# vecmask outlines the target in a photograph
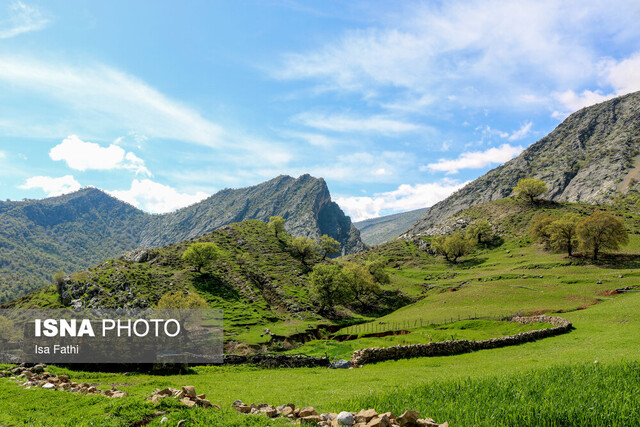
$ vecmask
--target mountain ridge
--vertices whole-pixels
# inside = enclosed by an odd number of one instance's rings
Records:
[[[584,108],[572,114],[547,135],[523,151],[520,155],[471,182],[444,200],[430,207],[423,217],[402,235],[408,238],[416,235],[429,234],[431,228],[455,214],[476,204],[509,197],[518,180],[527,177],[540,179],[547,184],[548,190],[542,197],[555,201],[582,202],[597,204],[608,202],[617,194],[626,190],[632,182],[632,178],[640,175],[640,91]]]

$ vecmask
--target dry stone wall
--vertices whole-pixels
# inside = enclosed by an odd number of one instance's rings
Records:
[[[351,363],[356,366],[384,361],[420,357],[443,356],[470,352],[485,349],[489,349],[515,345],[565,333],[572,329],[572,324],[568,320],[558,317],[542,315],[526,317],[519,316],[513,317],[511,321],[525,324],[530,323],[550,323],[553,327],[544,329],[527,331],[514,335],[478,341],[460,340],[451,340],[440,342],[431,342],[424,344],[403,345],[380,348],[368,348],[355,351],[351,359]]]

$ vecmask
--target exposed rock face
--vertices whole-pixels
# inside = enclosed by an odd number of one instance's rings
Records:
[[[608,201],[619,192],[626,190],[633,179],[640,178],[640,91],[579,110],[570,116],[548,135],[531,146],[517,157],[472,182],[449,197],[433,206],[405,233],[405,237],[424,234],[428,230],[458,212],[476,204],[508,197],[519,179],[529,177],[543,180],[549,189],[542,197],[556,201],[603,203]]]
[[[259,185],[238,189],[225,189],[201,202],[169,214],[155,216],[142,233],[140,247],[155,247],[175,243],[202,235],[224,225],[249,219],[268,221],[271,216],[281,216],[286,220],[285,227],[292,235],[316,238],[323,234],[327,234],[340,242],[344,253],[354,253],[364,249],[359,232],[335,202],[332,201],[328,188],[324,180],[305,174],[296,179],[289,176],[280,176]]]
[[[371,246],[381,244],[389,241],[399,236],[404,232],[426,213],[427,208],[424,208],[416,210],[359,221],[353,224],[360,232],[361,237],[364,243]]]

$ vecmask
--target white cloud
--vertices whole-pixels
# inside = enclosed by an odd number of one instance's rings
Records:
[[[194,194],[181,193],[172,187],[158,183],[148,179],[139,180],[133,179],[130,190],[118,190],[108,192],[113,196],[130,204],[148,212],[155,213],[164,213],[173,211],[180,208],[194,204],[210,196],[203,192],[198,192]]]
[[[4,159],[6,158],[6,154],[5,152],[0,150],[0,159]]]
[[[421,170],[428,170],[446,172],[449,174],[455,174],[461,169],[476,169],[485,167],[494,164],[504,163],[522,152],[523,146],[512,146],[508,144],[504,144],[497,148],[493,147],[485,151],[466,152],[461,154],[457,159],[453,160],[440,159],[437,163],[432,163],[422,167]]]
[[[564,112],[555,110],[552,114],[553,117],[562,118],[570,113],[595,104],[614,98],[617,94],[604,94],[600,91],[584,90],[581,94],[577,93],[572,90],[568,90],[563,92],[554,94],[554,98],[559,102],[564,109],[569,111]]]
[[[409,122],[398,120],[383,116],[361,117],[352,117],[345,115],[327,115],[307,113],[303,113],[294,117],[294,120],[298,121],[307,126],[318,129],[339,132],[374,132],[386,134],[392,134],[420,131],[423,127]]]
[[[344,32],[313,50],[284,56],[280,66],[272,73],[276,78],[314,80],[318,86],[338,91],[359,93],[368,100],[378,97],[381,105],[393,108],[407,100],[417,100],[417,109],[436,108],[448,102],[477,107],[490,106],[551,106],[558,101],[547,95],[552,92],[577,91],[601,81],[601,66],[602,56],[599,41],[609,44],[611,51],[627,52],[640,36],[640,27],[637,23],[640,9],[636,0],[615,0],[608,2],[593,0],[563,2],[555,0],[521,0],[510,2],[499,0],[472,0],[463,2],[418,2],[399,7],[394,14],[386,14],[369,28]],[[635,64],[628,63],[624,69],[620,63],[620,75],[637,73]],[[619,81],[623,83],[627,80],[622,76]]]
[[[0,56],[0,84],[9,87],[13,90],[20,89],[57,101],[71,110],[64,120],[71,121],[74,127],[81,128],[86,122],[91,123],[91,128],[104,127],[122,132],[134,132],[150,137],[167,138],[215,147],[224,145],[222,128],[206,119],[193,109],[169,98],[135,77],[103,65],[89,64],[74,66],[9,56]],[[62,107],[59,116],[65,115]]]
[[[49,21],[41,13],[37,8],[29,6],[19,1],[15,1],[8,6],[8,19],[4,20],[0,22],[0,39],[5,39],[12,38],[25,33],[39,30],[45,27]]]
[[[444,199],[468,183],[445,179],[439,182],[411,185],[405,184],[401,185],[395,190],[388,192],[377,193],[372,196],[352,197],[339,197],[335,198],[336,203],[355,221],[378,217],[382,215],[429,207]]]
[[[522,139],[529,135],[531,131],[533,123],[529,121],[522,125],[522,126],[519,130],[515,131],[510,135],[509,134],[508,138],[510,141],[514,141]]]
[[[70,175],[60,177],[38,176],[32,177],[26,180],[25,184],[19,186],[19,188],[26,189],[34,189],[38,188],[45,192],[49,196],[57,196],[75,191],[81,188],[80,183],[74,179],[74,177]]]
[[[150,176],[151,174],[144,164],[144,161],[131,152],[127,152],[122,148],[116,144],[112,144],[107,147],[103,147],[98,144],[90,142],[85,142],[75,135],[71,135],[51,149],[49,155],[52,160],[59,161],[64,160],[70,168],[81,171],[94,170],[131,169],[137,174],[144,174]]]
[[[615,61],[608,62],[604,71],[607,81],[614,89],[617,95],[624,94],[640,90],[640,52],[636,52],[636,53],[627,58],[620,61],[619,62]]]
[[[329,165],[313,167],[305,172],[309,172],[316,176],[321,176],[326,179],[335,180],[355,180],[359,182],[376,182],[376,183],[393,181],[396,177],[400,176],[402,172],[414,166],[414,159],[408,153],[399,151],[384,151],[382,152],[358,152],[347,154],[337,156],[334,162]],[[296,174],[303,172],[298,170]]]

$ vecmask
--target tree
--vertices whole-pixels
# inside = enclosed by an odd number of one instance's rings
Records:
[[[293,239],[292,243],[292,247],[295,254],[300,257],[301,261],[306,265],[306,260],[311,256],[318,251],[318,247],[316,242],[312,239],[308,237],[298,237]]]
[[[334,306],[343,302],[346,293],[345,284],[347,280],[339,265],[317,264],[309,276],[311,285],[310,290],[310,296],[320,307],[322,311],[326,310],[333,311]]]
[[[607,212],[599,211],[594,213],[580,222],[577,227],[577,233],[580,246],[583,250],[593,252],[593,260],[597,259],[599,252],[604,249],[616,250],[622,245],[626,245],[629,240],[627,232],[623,222],[615,216]]]
[[[528,198],[532,204],[536,203],[535,202],[535,198],[547,191],[547,186],[543,181],[531,178],[525,178],[519,180],[516,186],[513,190],[517,197],[522,198]]]
[[[360,305],[365,306],[367,305],[367,301],[371,296],[376,295],[380,292],[380,290],[373,277],[366,267],[360,264],[349,262],[344,265],[343,270],[346,281],[348,296],[354,298]]]
[[[185,290],[186,291],[177,291],[173,293],[168,293],[162,296],[157,304],[157,308],[162,309],[203,309],[209,307],[207,302],[199,294],[190,292]]]
[[[322,260],[325,260],[328,255],[340,254],[341,248],[340,242],[325,234],[319,238],[319,245],[323,253],[323,257]]]
[[[369,272],[372,276],[374,280],[377,284],[390,284],[391,280],[389,275],[385,269],[385,261],[381,258],[377,258],[367,262],[366,266]]]
[[[279,234],[281,234],[285,232],[285,230],[284,226],[285,222],[284,218],[283,218],[279,216],[271,216],[268,223],[268,228],[275,232],[274,233],[276,238],[279,238]]]
[[[474,221],[468,226],[466,230],[466,234],[467,238],[477,240],[477,244],[481,244],[484,238],[488,237],[492,233],[492,229],[491,225],[488,220],[484,219]]]
[[[580,220],[580,216],[575,214],[568,214],[552,222],[545,228],[549,236],[549,242],[550,246],[557,250],[567,250],[568,256],[572,256],[572,250],[578,245],[577,234],[577,226]]]
[[[455,264],[456,264],[458,258],[472,252],[475,242],[466,238],[461,232],[457,232],[448,236],[438,236],[432,241],[432,246],[438,254],[444,256],[446,260]]]
[[[552,215],[541,213],[537,213],[532,219],[529,225],[529,235],[534,241],[538,241],[542,242],[547,249],[550,248],[550,241],[549,226],[558,218]]]
[[[190,245],[188,249],[182,254],[182,260],[194,267],[199,274],[202,268],[211,263],[219,257],[219,248],[215,243],[209,242],[197,242]]]

